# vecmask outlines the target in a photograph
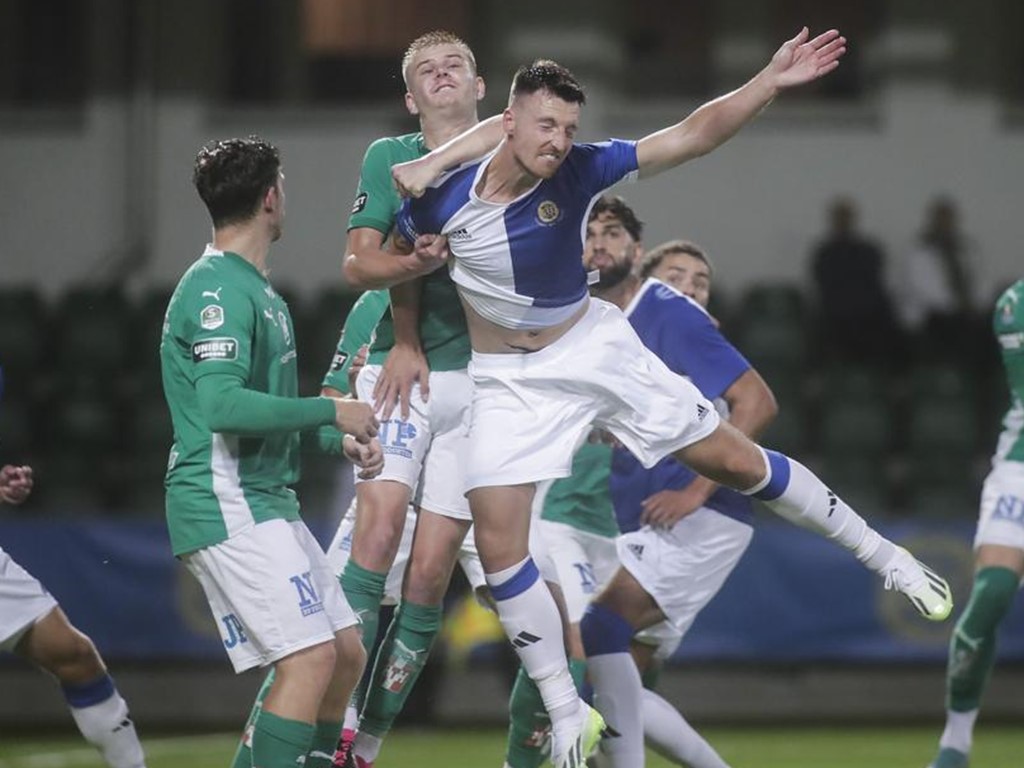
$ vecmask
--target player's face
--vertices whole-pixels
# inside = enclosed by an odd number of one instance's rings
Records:
[[[286,197],[284,187],[284,173],[280,172],[277,184],[269,191],[267,196],[270,219],[272,237],[272,241],[277,241],[282,235],[284,222],[286,211]]]
[[[587,270],[599,270],[600,274],[599,288],[611,287],[622,281],[632,270],[639,251],[639,245],[634,239],[618,217],[608,212],[602,212],[588,222],[584,247],[584,265]]]
[[[703,307],[707,308],[710,299],[711,281],[711,272],[707,264],[699,258],[686,253],[673,253],[665,256],[655,269],[651,271],[650,275],[670,285],[691,298]]]
[[[561,165],[571,148],[579,125],[580,105],[564,101],[548,91],[542,89],[534,93],[517,97],[505,114],[505,127],[509,145],[519,165],[532,176],[543,179],[551,178]]]
[[[455,44],[446,43],[423,49],[415,54],[406,71],[407,86],[406,103],[409,110],[414,115],[455,108],[475,111],[477,101],[484,96],[483,79],[476,75],[475,69],[464,48]]]

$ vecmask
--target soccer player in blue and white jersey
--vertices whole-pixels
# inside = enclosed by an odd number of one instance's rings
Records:
[[[708,478],[762,499],[773,511],[834,538],[902,590],[928,619],[944,619],[952,609],[948,586],[909,555],[883,539],[804,466],[778,453],[765,451],[718,416],[711,402],[643,345],[618,307],[590,296],[580,256],[589,208],[600,193],[623,178],[656,174],[707,153],[725,141],[786,88],[814,80],[837,67],[846,42],[834,29],[810,40],[806,28],[777,51],[769,64],[744,86],[701,107],[683,121],[637,141],[574,145],[584,94],[571,72],[551,61],[538,62],[517,72],[501,125],[506,137],[493,154],[446,174],[398,214],[396,249],[428,258],[452,255],[451,272],[466,312],[473,353],[470,368],[474,390],[466,470],[467,490],[482,562],[503,625],[531,678],[536,681],[552,720],[552,757],[555,768],[582,764],[584,754],[596,745],[603,720],[579,699],[568,671],[560,615],[529,554],[530,509],[536,481],[569,475],[573,451],[594,424],[608,430],[648,468],[669,454]],[[417,162],[429,171],[465,161],[476,143],[468,136]],[[609,609],[592,633],[607,639],[609,650],[632,637],[636,628]]]

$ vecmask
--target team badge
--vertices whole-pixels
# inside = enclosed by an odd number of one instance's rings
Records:
[[[554,223],[560,218],[561,212],[557,204],[553,201],[545,200],[538,205],[537,212],[537,218],[540,223],[547,225]]]
[[[200,315],[200,324],[203,329],[212,330],[221,327],[224,323],[224,311],[221,306],[211,304],[202,309]]]
[[[368,193],[364,191],[357,196],[353,204],[351,213],[356,214],[361,212],[365,209],[368,199]]]

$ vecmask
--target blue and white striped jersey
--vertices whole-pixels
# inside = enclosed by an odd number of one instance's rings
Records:
[[[697,303],[666,284],[652,278],[646,281],[625,311],[631,324],[646,347],[656,354],[673,372],[686,377],[710,400],[715,402],[751,365],[720,332],[705,310]],[[691,483],[697,474],[670,456],[646,470],[626,448],[616,447],[613,454],[610,488],[619,528],[624,533],[639,529],[643,500],[662,490],[680,490]],[[752,507],[748,498],[730,489],[720,488],[705,503],[706,507],[748,524],[752,521]],[[680,418],[680,414],[665,414],[665,418]],[[716,408],[724,410],[724,403],[716,402]]]
[[[481,316],[503,327],[515,329],[549,327],[567,319],[587,298],[587,276],[581,261],[586,225],[592,204],[602,192],[624,178],[635,176],[638,168],[635,142],[615,140],[593,144],[575,144],[552,178],[544,180],[510,203],[496,203],[481,199],[475,191],[493,154],[444,174],[420,198],[405,201],[395,222],[399,232],[412,243],[419,234],[446,234],[453,259],[450,272],[464,300]]]

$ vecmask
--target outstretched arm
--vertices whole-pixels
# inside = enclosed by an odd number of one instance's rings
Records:
[[[504,137],[502,125],[502,115],[495,115],[479,123],[474,127],[450,140],[421,158],[411,161],[394,165],[391,170],[393,180],[400,194],[405,197],[418,197],[423,194],[427,186],[446,170],[482,156],[496,147]]]
[[[830,30],[810,40],[808,28],[804,27],[797,36],[782,45],[765,68],[739,89],[704,104],[680,122],[641,139],[637,145],[638,163],[641,177],[649,177],[710,152],[726,141],[770,103],[780,91],[816,80],[835,69],[846,50],[846,39],[836,30]]]

